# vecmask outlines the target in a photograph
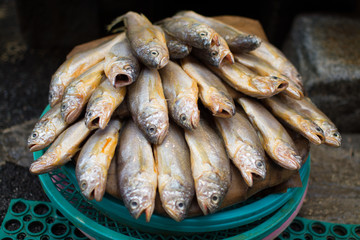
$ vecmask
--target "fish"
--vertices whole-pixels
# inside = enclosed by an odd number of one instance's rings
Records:
[[[309,97],[305,97],[300,100],[291,99],[290,97],[281,95],[284,102],[291,108],[295,110],[303,116],[307,117],[320,127],[323,131],[325,138],[324,144],[334,147],[340,147],[341,145],[342,138],[335,124],[330,120],[328,116],[324,113],[313,103]]]
[[[168,61],[170,62],[163,68],[159,70],[162,82],[164,94],[167,101],[168,110],[170,115],[175,122],[182,127],[190,130],[195,129],[198,125],[200,118],[200,113],[197,102],[198,100],[198,89],[196,81],[191,78],[181,67],[180,65],[172,61]]]
[[[304,95],[302,88],[300,87],[292,81],[286,76],[281,73],[272,66],[269,63],[262,59],[254,55],[250,54],[234,54],[235,61],[236,61],[244,65],[257,73],[262,76],[268,76],[285,80],[289,83],[288,84],[287,88],[282,92],[285,94],[293,98],[297,99],[301,99]]]
[[[318,125],[308,118],[303,116],[290,106],[283,101],[281,97],[277,96],[272,96],[274,97],[263,99],[262,101],[268,108],[272,113],[275,116],[282,120],[286,124],[297,132],[302,135],[312,143],[316,145],[320,145],[320,144],[324,143],[325,139],[324,133],[322,129]]]
[[[209,124],[201,117],[199,125],[196,130],[185,130],[185,139],[190,150],[191,168],[192,173],[195,185],[195,189],[197,201],[204,215],[215,212],[219,209],[224,198],[230,186],[231,182],[230,161],[227,155],[223,140],[221,138]]]
[[[120,189],[120,194],[123,201],[132,216],[137,219],[144,211],[145,213],[147,222],[149,222],[154,210],[157,185],[157,171],[151,145],[133,121],[130,118],[123,127],[119,137],[119,143],[117,159],[117,169],[118,185]]]
[[[177,16],[184,16],[192,18],[206,24],[216,31],[217,33],[225,39],[231,51],[231,52],[235,53],[248,52],[252,51],[260,46],[262,42],[261,38],[260,38],[253,34],[249,34],[241,31],[229,25],[210,17],[203,16],[193,11],[185,10],[179,12],[174,15]]]
[[[234,63],[234,57],[227,44],[225,40],[225,39],[220,36],[219,37],[219,45],[214,45],[209,48],[204,49],[194,48],[192,51],[193,55],[205,62],[216,67],[219,67],[222,63],[223,61],[227,61],[231,63]]]
[[[274,77],[265,76],[261,76],[255,73],[243,65],[236,62],[233,64],[224,61],[220,67],[216,67],[209,65],[207,65],[214,73],[236,90],[249,96],[256,98],[265,98],[270,97],[279,93],[285,90],[288,86],[288,82],[280,78]]]
[[[104,73],[115,88],[119,88],[133,83],[137,78],[139,74],[140,70],[140,64],[136,56],[134,55],[129,42],[127,38],[124,38],[123,40],[117,43],[106,53],[104,63]]]
[[[87,104],[85,116],[85,122],[86,126],[90,129],[100,128],[103,129],[106,127],[116,108],[121,104],[125,97],[126,93],[126,87],[115,88],[109,80],[105,79],[94,91],[91,96]]]
[[[104,75],[103,70],[103,60],[92,67],[75,79],[66,87],[63,98],[61,102],[61,114],[66,123],[70,124],[76,120],[80,115],[94,90],[97,88],[103,79]]]
[[[194,187],[194,181],[191,172],[190,154],[189,149],[185,140],[183,131],[179,127],[174,124],[170,124],[169,131],[162,144],[153,146],[153,149],[158,172],[158,190],[163,207],[170,217],[179,222],[185,218],[193,198],[195,192]]]
[[[105,192],[109,167],[112,160],[115,154],[115,150],[118,142],[119,132],[121,125],[119,120],[114,119],[110,121],[105,129],[97,129],[89,138],[85,143],[82,148],[77,159],[76,164],[75,173],[82,195],[91,200],[101,201]]]
[[[125,36],[120,34],[116,34],[113,38],[93,48],[88,49],[84,51],[78,52],[65,60],[59,67],[52,76],[49,88],[49,102],[51,107],[55,106],[59,102],[61,102],[64,93],[66,88],[73,80],[98,63],[104,60],[106,53],[110,50],[112,46],[125,37]]]
[[[302,161],[294,142],[291,137],[286,130],[278,120],[261,104],[254,99],[245,97],[237,99],[237,101],[242,107],[245,111],[250,121],[257,131],[259,137],[263,147],[265,151],[275,163],[284,168],[291,170],[296,170],[300,169]]]
[[[90,134],[91,130],[87,128],[84,122],[84,118],[75,123],[70,126],[60,134],[42,156],[32,163],[29,169],[32,174],[41,174],[49,172],[61,166],[70,161],[73,156],[77,153],[80,148],[80,145],[87,137]]]
[[[216,126],[224,141],[227,153],[229,157],[237,168],[240,170],[242,176],[249,187],[253,187],[253,173],[263,179],[266,177],[266,171],[265,152],[255,129],[247,118],[245,113],[238,108],[235,114],[232,118],[214,118]]]
[[[219,39],[219,35],[211,28],[207,25],[200,22],[195,19],[187,17],[181,16],[172,16],[174,17],[169,17],[156,22],[157,25],[161,26],[164,31],[167,34],[176,38],[194,47],[202,49],[210,48],[211,46],[220,44]]]
[[[263,41],[261,45],[257,48],[249,53],[253,55],[254,55],[264,60],[274,67],[276,69],[282,74],[289,78],[295,85],[298,88],[302,90],[303,86],[302,80],[302,76],[301,75],[296,68],[286,57],[281,51],[268,41]]]
[[[58,103],[42,116],[36,123],[27,141],[27,145],[28,149],[32,152],[41,150],[50,145],[60,133],[68,127],[68,125],[63,119],[61,115],[60,108],[61,103]]]
[[[159,69],[163,67],[168,63],[169,59],[169,54],[163,29],[157,25],[153,25],[145,15],[137,13],[132,11],[128,11],[127,13],[116,18],[108,27],[109,30],[118,23],[123,21],[125,27],[126,35],[135,54],[141,62],[149,68],[154,68]]]
[[[128,108],[134,121],[144,134],[149,141],[154,144],[161,144],[168,131],[169,123],[168,110],[166,100],[163,91],[160,74],[157,69],[152,69],[144,67],[140,73],[138,81],[128,86],[128,91],[127,98]]]
[[[191,53],[192,49],[192,46],[176,38],[165,33],[165,36],[168,49],[170,55],[170,59],[179,59],[183,58],[187,56]]]
[[[180,60],[181,66],[186,73],[193,79],[197,82],[199,90],[199,96],[201,101],[207,109],[211,111],[214,116],[219,117],[228,118],[232,117],[235,113],[235,104],[233,99],[220,79],[205,66],[193,57],[189,56]]]

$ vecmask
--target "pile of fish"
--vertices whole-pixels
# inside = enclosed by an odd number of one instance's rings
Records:
[[[281,168],[295,171],[300,168],[303,160],[289,131],[294,131],[315,144],[326,144],[339,147],[342,139],[334,124],[304,94],[300,75],[295,68],[277,48],[255,35],[245,33],[213,18],[203,16],[192,11],[181,11],[171,17],[152,23],[143,15],[135,12],[128,12],[114,20],[109,29],[121,23],[120,32],[94,42],[75,47],[66,60],[55,72],[50,83],[49,101],[51,108],[36,124],[28,140],[29,151],[37,151],[48,147],[45,153],[30,166],[30,173],[43,174],[63,165],[72,159],[76,160],[76,175],[80,189],[86,198],[101,201],[105,192],[109,168],[112,161],[116,162],[117,183],[121,198],[133,217],[138,218],[144,211],[148,222],[154,210],[157,192],[163,208],[169,216],[178,221],[185,218],[194,198],[204,214],[214,213],[220,208],[223,200],[231,185],[233,168],[240,172],[247,186],[251,188],[255,179],[265,179],[268,159]]]

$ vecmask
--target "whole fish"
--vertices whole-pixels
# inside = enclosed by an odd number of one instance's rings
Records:
[[[98,129],[86,142],[82,148],[76,162],[76,170],[75,168],[76,177],[82,193],[89,200],[95,199],[97,201],[101,201],[106,189],[107,176],[110,164],[114,156],[116,147],[118,142],[118,137],[121,124],[119,120],[111,120],[105,129]]]
[[[214,130],[204,119],[200,119],[200,123],[197,129],[190,131],[185,129],[185,138],[190,150],[191,168],[195,186],[197,201],[204,215],[209,213],[213,213],[218,210],[230,186],[231,182],[230,161],[228,158],[223,141],[220,136],[218,136]]]
[[[121,197],[132,216],[137,219],[145,211],[147,221],[150,221],[150,219],[154,210],[155,200],[157,185],[157,172],[155,164],[151,145],[144,136],[132,120],[128,120],[120,134],[117,162],[117,167],[118,185],[120,189]]]
[[[288,86],[288,82],[280,78],[275,77],[263,76],[258,75],[246,67],[241,64],[236,62],[233,64],[224,61],[220,67],[216,67],[209,65],[207,66],[223,80],[236,90],[254,98],[265,98],[270,97],[279,93],[285,90]]]
[[[282,52],[273,45],[267,41],[263,41],[261,45],[249,54],[252,54],[266,61],[276,69],[282,74],[289,78],[299,89],[302,89],[303,84],[302,82],[302,78],[301,76],[295,67],[285,56]]]
[[[335,147],[340,147],[342,138],[335,124],[312,102],[310,98],[306,97],[300,100],[292,99],[286,96],[281,96],[286,104],[291,108],[292,108],[302,115],[309,118],[311,120],[316,124],[323,130],[325,138],[325,144]]]
[[[163,86],[164,94],[167,100],[168,109],[171,117],[176,123],[182,127],[190,130],[195,129],[198,125],[200,117],[200,113],[197,102],[198,100],[198,89],[196,81],[189,77],[181,67],[176,62],[170,61],[164,68],[159,71],[162,81]]]
[[[144,67],[141,72],[137,81],[128,87],[128,107],[134,121],[152,144],[160,144],[163,140],[167,133],[169,124],[168,110],[159,73],[157,69],[151,69]]]
[[[117,107],[121,104],[125,97],[126,91],[125,87],[116,88],[106,79],[95,89],[90,98],[87,105],[85,116],[85,122],[86,126],[90,129],[94,129],[100,127],[102,130],[106,127],[113,113]]]
[[[185,72],[193,79],[197,82],[199,90],[199,96],[204,106],[210,110],[214,116],[226,118],[232,117],[235,113],[235,105],[233,99],[220,79],[206,67],[193,57],[188,56],[188,57],[181,59],[181,65]]]
[[[219,37],[219,45],[214,45],[209,48],[204,49],[194,48],[192,52],[195,56],[205,62],[214,66],[219,67],[223,61],[227,61],[231,63],[234,63],[234,57],[229,48],[229,47],[226,42],[225,39],[220,36]]]
[[[225,146],[229,157],[237,168],[239,169],[246,183],[249,187],[253,186],[253,174],[255,174],[263,179],[265,178],[266,174],[265,153],[258,136],[254,128],[249,121],[244,113],[238,110],[233,117],[228,119],[220,118],[214,118],[217,127],[225,143]]]
[[[229,46],[230,50],[234,53],[244,52],[248,52],[253,50],[259,47],[262,41],[260,38],[255,35],[245,33],[229,25],[215,19],[208,17],[203,16],[193,11],[180,11],[174,16],[184,16],[188,17],[193,18],[201,22],[206,24],[216,31],[218,34],[224,38]]]
[[[69,161],[70,161],[72,156],[74,156],[76,152],[78,152],[80,144],[83,142],[90,133],[90,130],[86,126],[83,118],[69,127],[59,135],[53,143],[41,157],[31,164],[30,169],[31,174],[41,174],[49,172],[58,167],[63,165]]]
[[[248,54],[236,54],[234,55],[235,61],[236,61],[242,64],[261,75],[262,76],[268,76],[280,78],[285,80],[289,83],[288,84],[287,88],[283,91],[283,93],[293,98],[297,99],[301,99],[304,95],[304,94],[301,87],[300,87],[292,81],[286,76],[282,74],[267,62],[264,60],[254,55]]]
[[[179,222],[185,218],[193,198],[194,194],[194,181],[191,174],[190,153],[184,137],[182,130],[172,123],[169,128],[169,132],[161,145],[154,145],[153,149],[158,171],[158,190],[163,207],[170,217]]]
[[[192,50],[192,46],[176,38],[165,33],[165,36],[168,49],[170,55],[170,59],[180,59],[185,57],[190,54]]]
[[[139,14],[135,12],[130,11],[125,14],[115,19],[107,28],[110,29],[119,22],[123,21],[126,29],[126,35],[129,40],[131,46],[140,61],[150,68],[155,68],[159,69],[163,67],[168,63],[169,57],[169,53],[167,48],[165,36],[163,30],[158,26],[152,24],[143,14]]]
[[[123,40],[115,44],[105,56],[104,67],[104,72],[107,77],[110,81],[114,87],[119,88],[130,84],[134,82],[137,78],[139,74],[140,70],[140,64],[138,60],[134,55],[131,48],[130,44],[127,38],[124,38]]]
[[[265,104],[275,116],[281,119],[289,126],[302,135],[314,144],[318,145],[324,142],[325,138],[323,130],[316,124],[308,118],[303,116],[290,106],[285,103],[282,98],[277,96],[272,96],[274,97],[263,99],[263,101]]]
[[[195,19],[187,17],[181,16],[175,16],[173,17],[169,17],[162,20],[156,23],[156,24],[160,25],[167,34],[187,43],[192,46],[198,48],[208,48],[214,45],[219,45],[219,38],[218,40],[219,35],[211,28],[207,25],[200,22]]]
[[[27,141],[27,146],[31,152],[38,151],[45,148],[52,143],[55,139],[68,125],[63,119],[61,115],[60,108],[61,103],[58,103],[42,116],[35,125]]]
[[[118,42],[126,36],[118,34],[111,39],[105,42],[94,48],[89,49],[85,51],[76,53],[67,59],[56,71],[53,75],[50,83],[49,96],[49,102],[51,107],[52,107],[61,101],[66,88],[72,81],[94,65],[104,60],[106,54],[111,48],[114,44]]]
[[[292,139],[285,129],[278,121],[263,105],[252,99],[243,97],[245,98],[239,98],[238,101],[241,105],[245,111],[251,122],[256,129],[259,137],[266,152],[276,163],[284,168],[291,170],[298,170],[301,166],[301,158]]]
[[[73,122],[78,118],[89,99],[94,90],[98,87],[104,75],[103,72],[103,60],[91,68],[72,81],[66,88],[64,94],[61,104],[61,114],[65,122],[69,124]]]

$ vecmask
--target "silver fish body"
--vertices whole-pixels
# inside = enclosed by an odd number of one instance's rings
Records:
[[[189,56],[181,60],[181,65],[185,72],[193,79],[197,82],[199,90],[199,95],[200,99],[204,106],[210,110],[214,116],[227,118],[232,117],[235,113],[235,105],[231,95],[230,95],[220,78],[219,78],[206,67],[201,63],[193,57]]]
[[[108,79],[105,79],[94,91],[91,96],[88,102],[85,115],[85,123],[88,128],[91,129],[99,128],[104,129],[107,125],[113,113],[117,107],[121,104],[125,97],[126,91],[125,87],[116,88],[112,85]]]
[[[71,123],[75,121],[80,115],[82,111],[89,99],[91,95],[101,82],[104,75],[103,72],[103,61],[102,61],[89,69],[74,80],[67,86],[61,103],[61,114],[66,123]]]
[[[80,144],[83,142],[90,133],[90,130],[86,126],[83,118],[69,127],[59,135],[53,143],[41,157],[31,164],[30,168],[30,172],[34,174],[41,174],[49,172],[54,169],[61,166],[70,161],[72,156],[74,156],[76,152],[78,152]]]
[[[197,129],[190,131],[185,129],[185,138],[190,150],[191,168],[195,186],[197,201],[204,215],[216,212],[219,208],[230,186],[231,182],[230,160],[228,158],[223,141],[220,136],[218,136],[214,130],[204,119],[200,119],[200,123]]]
[[[170,61],[163,69],[159,70],[160,76],[161,76],[164,93],[167,100],[167,103],[170,115],[175,122],[182,127],[190,130],[196,128],[199,122],[200,116],[200,112],[197,105],[198,97],[198,89],[196,81],[189,77],[181,67],[176,62]]]
[[[52,143],[55,139],[68,125],[63,119],[61,115],[60,107],[61,103],[58,103],[42,116],[39,120],[35,125],[27,141],[27,146],[31,152],[38,151],[45,148]]]
[[[301,166],[302,160],[291,137],[286,130],[280,123],[263,105],[252,99],[243,97],[237,100],[242,107],[245,111],[252,124],[256,129],[264,149],[274,162],[283,167],[290,170],[298,170]]]
[[[101,201],[105,192],[108,172],[111,161],[113,159],[118,141],[118,137],[121,124],[119,120],[111,120],[105,129],[98,129],[86,142],[83,146],[78,157],[75,170],[77,181],[80,187],[82,194],[89,200],[95,199],[97,201]]]
[[[164,209],[170,217],[177,221],[181,221],[185,218],[192,201],[194,194],[194,181],[190,169],[191,169],[190,158],[190,152],[185,140],[183,131],[175,125],[171,124],[169,128],[169,132],[162,144],[153,146],[155,159],[157,164],[158,174],[158,189],[162,205]]]
[[[165,35],[166,41],[170,56],[170,59],[179,59],[183,58],[187,56],[191,53],[192,49],[192,46],[176,38],[165,33]]]
[[[119,139],[119,147],[117,161],[117,167],[118,185],[120,189],[121,198],[131,214],[134,218],[138,218],[145,211],[147,221],[149,221],[154,210],[157,185],[157,173],[151,145],[144,136],[133,121],[129,119],[122,130]]]
[[[119,88],[133,83],[137,78],[139,74],[140,70],[140,63],[136,57],[133,53],[129,42],[127,38],[124,38],[123,40],[115,44],[105,56],[104,66],[104,70],[105,74],[114,87]]]
[[[117,34],[111,39],[105,42],[94,48],[89,49],[77,53],[68,58],[56,71],[53,75],[50,83],[49,96],[49,102],[52,107],[56,104],[61,101],[66,88],[72,81],[94,65],[104,60],[106,53],[110,50],[113,45],[125,37],[121,34]]]
[[[234,164],[240,171],[245,181],[250,188],[253,184],[253,174],[254,174],[264,179],[266,174],[265,152],[254,128],[249,121],[244,113],[237,110],[236,114],[231,118],[226,119],[222,118],[214,118],[217,127],[224,141],[228,155]]]
[[[128,99],[127,97],[128,107],[134,121],[152,144],[160,144],[163,140],[167,133],[169,125],[168,109],[164,94],[160,76],[158,70],[144,67],[141,72],[137,81],[128,87]]]

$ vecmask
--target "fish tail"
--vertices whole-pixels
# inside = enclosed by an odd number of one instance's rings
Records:
[[[120,31],[119,29],[120,29],[124,30],[125,28],[125,26],[118,28],[117,28],[113,30],[113,27],[119,23],[124,21],[125,16],[126,14],[119,16],[113,20],[110,24],[106,26],[107,31],[109,32]]]

